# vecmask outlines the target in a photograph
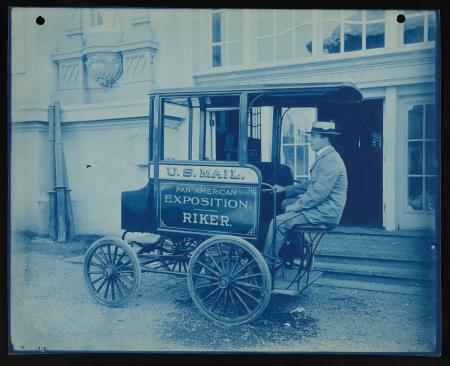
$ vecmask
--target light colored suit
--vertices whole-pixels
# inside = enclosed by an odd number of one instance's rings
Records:
[[[298,200],[294,203],[295,205],[294,211],[299,212],[301,211],[310,223],[315,224],[323,223],[337,225],[341,218],[346,203],[348,183],[347,178],[346,168],[340,156],[331,145],[315,161],[310,171],[310,181],[302,184],[286,187],[286,196],[291,197],[306,187],[306,192],[298,196]]]
[[[272,247],[273,237],[273,219],[270,225],[266,240],[264,244],[264,253],[268,255],[278,256],[279,251],[289,230],[295,225],[310,224],[319,224],[323,223],[333,225],[337,225],[341,218],[343,210],[345,206],[347,193],[347,176],[345,166],[340,156],[331,145],[317,157],[311,168],[310,173],[311,179],[307,182],[286,187],[286,196],[289,197],[297,196],[294,198],[287,198],[287,203],[294,206],[294,210],[277,216],[276,221],[276,230],[274,243]],[[283,202],[283,208],[287,205]]]

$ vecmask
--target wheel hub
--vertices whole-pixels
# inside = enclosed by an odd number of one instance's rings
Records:
[[[219,280],[219,287],[223,289],[229,287],[232,283],[231,279],[228,277],[221,277]]]
[[[103,273],[103,277],[105,278],[109,278],[111,275],[112,277],[113,271],[111,268],[108,268],[104,270]]]

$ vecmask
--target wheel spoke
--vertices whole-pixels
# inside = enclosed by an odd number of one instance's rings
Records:
[[[209,287],[218,285],[218,282],[213,282],[215,283],[208,283],[210,284],[195,287],[196,290],[199,290],[200,289]]]
[[[116,270],[119,270],[124,267],[129,265],[130,263],[131,265],[131,260],[127,259],[129,260],[125,263],[122,263],[120,266],[116,267]]]
[[[237,266],[241,260],[244,254],[244,251],[241,251],[237,260],[233,267],[233,269],[228,273],[232,274],[233,274],[233,273],[235,270]]]
[[[262,276],[262,274],[260,273],[254,273],[256,274],[246,275],[242,277],[235,278],[236,281],[244,279],[253,278],[253,277]]]
[[[87,273],[91,275],[92,274],[101,274],[104,272],[102,271],[90,271]]]
[[[114,281],[115,280],[111,279],[111,291],[112,299],[114,302],[115,298],[115,294],[114,285]]]
[[[115,263],[115,264],[120,263],[123,258],[126,254],[126,253],[124,250],[119,257],[119,258]]]
[[[102,276],[98,278],[92,281],[91,280],[91,285],[93,285],[99,281],[105,278]]]
[[[126,286],[126,285],[122,280],[120,277],[116,277],[118,285],[119,284],[121,284],[126,291],[129,292],[130,288]]]
[[[114,251],[112,263],[115,265],[116,263],[117,254],[118,250],[119,247],[116,245]]]
[[[103,268],[108,267],[108,265],[103,261],[104,260],[100,258],[97,253],[94,252],[93,255],[102,265],[103,263],[103,267],[100,268]]]
[[[245,290],[238,286],[235,286],[236,290],[238,290],[242,293],[253,299],[253,300],[258,303],[261,301],[255,297],[251,294]]]
[[[102,246],[100,247],[99,248],[99,252],[101,252],[102,256],[107,264],[109,265],[110,263],[108,259],[107,258],[106,254],[103,249],[103,246]]]
[[[247,311],[247,313],[250,313],[251,311],[246,303],[237,292],[233,289],[231,291],[233,292],[238,299],[244,306]]]
[[[103,272],[105,266],[102,266],[92,261],[90,261],[89,265],[92,265],[98,268],[102,269]]]
[[[220,287],[218,287],[216,288],[210,292],[207,296],[202,299],[203,301],[203,302],[215,293],[220,290]]]
[[[187,270],[186,261],[184,261],[182,262],[184,271],[185,272],[189,271]]]
[[[244,286],[256,289],[260,291],[262,291],[262,287],[258,286],[248,283],[237,281],[235,281],[235,284],[238,284],[240,286]]]
[[[234,312],[236,317],[238,317],[238,314],[236,305],[233,295],[232,291],[229,291],[229,295],[234,308]]]
[[[251,264],[255,262],[255,261],[253,258],[251,261],[246,264],[246,265],[241,268],[240,268],[238,272],[234,273],[235,276],[240,273],[246,268],[250,266]]]
[[[224,289],[222,288],[219,293],[219,294],[216,299],[214,303],[212,309],[211,307],[211,311],[214,311],[219,302],[219,300],[221,297],[224,291]]]
[[[98,288],[95,290],[97,293],[100,292],[100,291],[106,283],[107,282],[107,278],[103,278],[103,281],[99,287],[100,288]]]
[[[217,277],[208,276],[203,274],[197,273],[193,273],[194,276],[196,276],[210,279],[215,280],[217,280]]]
[[[117,278],[115,278],[114,281],[118,292],[120,297],[122,298],[123,296],[123,294],[120,288],[119,284],[117,280]]]
[[[127,277],[122,275],[123,274],[119,274],[119,277],[122,279],[127,281],[128,283],[133,284],[134,284],[134,281],[133,281]]]
[[[220,242],[217,244],[220,260],[222,268],[222,272],[225,268],[222,254],[221,248],[221,244]]]
[[[197,263],[206,268],[217,276],[219,276],[221,275],[210,267],[205,264],[199,260],[197,260]]]
[[[206,252],[209,255],[213,262],[216,268],[217,268],[220,274],[222,272],[222,270],[217,263],[211,254],[209,250],[210,249],[206,249],[205,253]]]
[[[108,295],[111,282],[109,278],[108,277],[108,281],[104,295],[104,300],[105,298],[106,300]]]
[[[109,261],[109,263],[113,263],[112,260],[111,249],[111,245],[108,245],[107,248],[108,255]]]

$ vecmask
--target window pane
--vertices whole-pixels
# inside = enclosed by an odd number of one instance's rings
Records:
[[[344,20],[358,21],[362,21],[362,10],[344,10]]]
[[[423,139],[423,105],[415,105],[408,113],[408,139]]]
[[[435,34],[436,32],[436,18],[435,14],[429,14],[428,17],[428,41],[434,41],[436,36]]]
[[[276,59],[279,60],[288,59],[292,58],[292,31],[289,32],[280,34],[281,35],[276,36]]]
[[[344,47],[344,51],[346,52],[350,51],[361,50],[362,48],[362,25],[358,24],[345,24],[344,31],[344,40],[345,38]]]
[[[422,192],[423,186],[423,181],[421,177],[409,177],[408,180],[408,203],[411,208],[415,210],[422,210],[423,208],[423,196]]]
[[[257,15],[257,35],[260,36],[264,36],[271,35],[273,32],[273,26],[272,28],[273,18],[272,11],[259,11]]]
[[[220,42],[221,40],[221,14],[219,13],[213,13],[212,16],[212,42]]]
[[[407,17],[404,26],[404,43],[407,44],[415,43],[424,41],[424,16],[419,16],[415,17]]]
[[[229,13],[229,28],[230,26],[229,33],[229,41],[233,41],[242,40],[243,36],[243,28],[242,11],[238,10],[230,10]]]
[[[257,60],[260,61],[268,61],[272,60],[273,56],[273,51],[272,47],[273,47],[272,41],[272,37],[267,37],[269,38],[258,39],[257,44]]]
[[[283,141],[282,139],[283,144],[287,144],[290,143],[290,144],[294,143],[294,122],[289,120],[285,122],[286,124],[287,125],[283,126],[283,135],[282,133]]]
[[[323,26],[323,50],[325,54],[340,53],[340,23],[336,22],[325,22]]]
[[[385,19],[385,10],[366,10],[366,20],[370,21],[371,20]]]
[[[296,170],[295,174],[298,175],[307,175],[308,173],[308,161],[307,156],[305,152],[307,151],[307,146],[296,146],[296,151],[297,157],[296,155],[297,160],[296,165]]]
[[[213,52],[212,59],[213,57],[212,63],[213,61],[213,67],[221,66],[222,65],[221,50],[221,46],[213,46]]]
[[[367,24],[366,29],[366,49],[382,48],[385,44],[385,24],[383,23],[376,23],[372,24]]]
[[[432,105],[426,105],[425,108],[425,137],[428,139],[436,139],[436,130],[435,109],[435,105],[431,104]]]
[[[435,177],[426,177],[425,180],[425,210],[435,210],[436,208],[438,191],[437,182],[437,178]]]
[[[308,23],[312,23],[312,11],[310,10],[298,10],[294,11],[294,24],[297,25]]]
[[[408,174],[413,175],[423,175],[423,142],[408,142]]]
[[[293,16],[292,11],[288,10],[277,10],[275,14],[276,23],[276,33],[284,32],[292,28],[292,20]]]
[[[436,146],[435,142],[429,141],[428,140],[425,144],[425,174],[429,175],[433,175],[437,174],[437,169],[436,150]]]
[[[235,65],[242,64],[243,60],[242,57],[242,42],[235,42],[229,44],[229,61],[230,65]]]
[[[322,16],[323,20],[339,20],[340,22],[341,16],[341,11],[339,10],[322,10]]]
[[[283,146],[282,162],[290,167],[294,170],[294,147],[292,146]]]
[[[312,55],[312,25],[304,25],[296,28],[295,33],[295,58],[303,57]]]

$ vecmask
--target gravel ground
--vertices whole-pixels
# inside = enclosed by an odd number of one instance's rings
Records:
[[[46,240],[37,241],[23,235],[17,235],[12,239],[10,308],[11,330],[11,341],[15,350],[46,352],[65,350],[70,351],[145,351],[294,352],[332,352],[423,353],[434,352],[436,347],[435,302],[431,290],[429,296],[408,295],[313,285],[297,297],[274,295],[262,316],[253,323],[238,327],[221,327],[204,318],[197,310],[189,295],[185,279],[155,274],[144,274],[141,288],[136,298],[123,308],[110,308],[96,304],[89,295],[84,283],[82,265],[68,261],[84,252],[86,245],[80,242],[64,245],[58,245]]]

